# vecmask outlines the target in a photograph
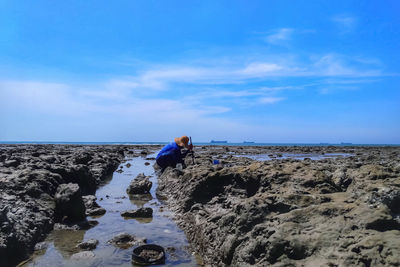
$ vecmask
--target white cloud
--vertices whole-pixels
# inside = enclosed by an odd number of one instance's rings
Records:
[[[275,33],[268,35],[265,39],[266,42],[272,44],[276,45],[278,44],[282,44],[287,41],[290,40],[294,31],[294,29],[288,28],[282,28],[277,30],[276,29]]]
[[[327,54],[317,59],[313,65],[310,69],[312,73],[321,77],[325,76],[340,77],[375,77],[383,75],[379,69],[365,68],[365,65],[361,64],[356,64],[350,60],[345,57],[332,54]]]
[[[205,85],[214,85],[218,84],[222,85],[248,83],[254,80],[260,80],[275,79],[281,77],[338,77],[342,76],[351,77],[371,77],[383,75],[378,67],[374,69],[374,65],[369,63],[365,64],[361,62],[356,58],[354,59],[334,54],[326,54],[314,58],[309,61],[296,61],[294,55],[284,55],[274,60],[264,60],[252,61],[245,64],[239,61],[229,65],[214,63],[207,67],[199,67],[188,65],[172,65],[156,66],[148,70],[144,70],[139,75],[118,78],[110,81],[106,86],[110,88],[117,88],[134,90],[138,93],[149,93],[153,91],[157,92],[169,89],[174,84]]]
[[[6,109],[29,109],[45,113],[50,111],[53,113],[60,114],[60,113],[72,115],[79,115],[80,111],[85,111],[90,108],[90,103],[86,103],[84,104],[74,101],[73,96],[73,92],[68,85],[59,83],[52,83],[32,81],[0,81],[0,100],[1,108]]]
[[[367,58],[365,64],[359,60],[335,54],[327,54],[314,57],[308,60],[298,60],[294,55],[286,55],[272,58],[262,57],[252,60],[241,59],[229,64],[213,60],[211,64],[198,66],[191,64],[149,66],[132,76],[116,77],[110,80],[101,82],[92,87],[81,87],[63,83],[52,83],[36,81],[0,81],[0,111],[3,115],[19,112],[38,117],[51,124],[48,128],[55,129],[51,123],[58,121],[60,127],[65,130],[64,120],[73,130],[77,123],[93,132],[105,131],[118,133],[124,130],[146,132],[162,130],[165,135],[177,135],[177,128],[170,125],[178,125],[179,129],[187,131],[195,129],[208,137],[207,131],[222,132],[237,131],[238,137],[242,128],[254,129],[255,125],[249,125],[236,119],[229,119],[230,111],[238,111],[238,109],[251,108],[255,105],[270,105],[284,100],[290,97],[287,91],[304,88],[309,85],[301,85],[301,81],[297,81],[297,86],[261,86],[271,80],[282,82],[285,78],[300,77],[323,79],[318,86],[322,88],[332,88],[338,83],[353,80],[356,87],[358,79],[366,82],[384,74]],[[251,88],[252,84],[257,87]]]
[[[207,105],[194,106],[190,103],[181,101],[162,98],[151,98],[131,96],[129,90],[121,90],[120,88],[112,89],[106,87],[93,89],[91,90],[73,87],[67,84],[40,82],[34,81],[0,81],[0,109],[9,112],[12,110],[25,110],[29,112],[40,112],[55,115],[77,115],[79,116],[87,114],[91,115],[108,114],[113,114],[119,116],[136,116],[144,111],[148,114],[151,114],[150,118],[167,118],[179,121],[184,118],[189,118],[194,119],[209,115],[227,112],[231,109],[223,106]]]
[[[185,99],[179,100],[174,100],[162,98],[140,98],[129,96],[120,91],[122,95],[116,99],[116,93],[103,88],[92,90],[76,88],[67,84],[25,81],[0,81],[0,113],[12,116],[17,113],[24,114],[18,121],[11,124],[2,118],[0,120],[12,135],[8,136],[6,131],[0,131],[0,139],[38,140],[95,141],[113,140],[117,141],[126,140],[140,141],[163,140],[184,134],[191,134],[207,138],[200,141],[207,141],[214,138],[226,138],[225,133],[232,132],[230,138],[241,138],[251,133],[251,126],[234,119],[223,118],[213,116],[228,112],[231,108],[222,106],[193,103]]]
[[[260,102],[258,103],[265,104],[272,104],[285,100],[285,98],[281,97],[263,97],[258,100]]]
[[[258,77],[263,76],[282,70],[284,67],[274,63],[262,62],[253,62],[255,63],[251,63],[248,65],[243,69],[238,71],[238,74],[242,74],[245,77],[249,78],[253,77],[257,78]]]
[[[357,18],[351,16],[345,15],[337,15],[332,18],[332,21],[336,24],[339,29],[341,33],[347,33],[351,32],[356,29],[357,23]]]

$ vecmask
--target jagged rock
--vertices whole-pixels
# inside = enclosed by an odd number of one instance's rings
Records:
[[[1,266],[16,266],[20,260],[28,258],[29,253],[33,252],[36,243],[43,240],[48,232],[53,229],[55,219],[62,220],[64,216],[56,212],[55,195],[60,184],[74,183],[79,185],[82,194],[93,194],[100,183],[112,173],[123,159],[119,146],[40,145],[0,145],[0,258]],[[90,223],[85,226],[64,224],[60,227],[77,229],[88,228]],[[100,210],[96,210],[97,215]]]
[[[68,224],[60,223],[55,223],[53,229],[56,230],[87,230],[97,225],[98,223],[98,221],[92,220],[86,220],[76,223],[66,223]]]
[[[66,216],[68,221],[76,221],[83,220],[86,216],[86,209],[82,197],[79,186],[80,185],[70,183],[68,184],[61,184],[58,188],[55,197],[56,206],[56,210],[58,218],[62,219]]]
[[[399,186],[400,170],[396,169],[399,159],[394,157],[400,154],[400,148],[362,148],[352,149],[351,154],[360,151],[358,157],[342,157],[334,159],[313,160],[304,153],[322,153],[327,155],[340,148],[302,147],[239,148],[229,147],[230,153],[255,153],[274,154],[278,151],[282,151],[282,157],[262,162],[256,161],[249,158],[224,157],[218,148],[206,148],[206,152],[197,153],[196,165],[191,165],[191,159],[186,159],[187,168],[181,171],[168,167],[158,178],[157,196],[164,196],[170,208],[175,212],[178,223],[184,230],[191,244],[202,257],[206,265],[217,266],[311,266],[315,265],[338,266],[389,266],[398,264],[400,256],[399,245],[400,226],[399,211],[400,199]],[[301,154],[306,160],[286,159],[288,151]],[[223,158],[221,166],[213,166],[209,158]]]
[[[127,233],[121,233],[117,235],[107,242],[119,247],[124,248],[132,247],[131,246],[135,245],[139,245],[147,243],[145,238],[139,238],[134,236]]]
[[[145,194],[149,193],[152,186],[152,182],[150,181],[148,176],[146,176],[142,173],[141,173],[133,180],[131,182],[127,189],[127,193],[130,194]]]
[[[89,216],[98,216],[102,215],[106,213],[106,211],[104,208],[100,207],[96,201],[97,200],[96,196],[92,195],[82,196],[86,210],[86,215]]]
[[[35,251],[47,249],[48,245],[48,243],[46,242],[40,242],[36,244],[34,248]]]
[[[95,239],[92,239],[85,241],[78,244],[77,247],[81,248],[79,249],[88,250],[92,250],[96,248],[99,242],[99,241]]]
[[[86,215],[91,216],[100,216],[105,214],[106,212],[106,210],[104,208],[100,207],[101,208],[97,208],[91,209],[86,211]]]
[[[16,167],[21,163],[17,160],[6,160],[3,165],[5,166],[3,167]]]
[[[153,210],[150,208],[138,208],[140,209],[127,211],[121,213],[121,216],[125,217],[136,218],[151,218],[153,215]]]

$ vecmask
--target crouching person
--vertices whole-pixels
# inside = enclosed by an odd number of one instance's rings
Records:
[[[178,163],[181,163],[183,168],[185,168],[184,158],[185,158],[189,151],[191,151],[193,147],[191,143],[189,146],[189,137],[185,136],[181,136],[183,137],[178,137],[174,139],[174,141],[163,147],[161,151],[157,154],[156,161],[160,168],[162,173],[168,166],[175,168]],[[180,151],[185,148],[188,149],[184,152]]]

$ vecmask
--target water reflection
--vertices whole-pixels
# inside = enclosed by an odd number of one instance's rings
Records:
[[[154,198],[152,196],[149,192],[149,194],[135,195],[129,195],[129,199],[131,203],[139,208],[141,208],[147,203]]]
[[[152,216],[151,218],[136,218],[124,217],[125,220],[135,220],[140,223],[142,224],[151,223],[153,220]]]
[[[81,242],[84,238],[85,232],[87,231],[81,230],[55,230],[52,234],[52,239],[54,246],[58,251],[65,259],[69,259],[72,255],[73,254],[79,252],[79,248],[76,247],[77,244]]]

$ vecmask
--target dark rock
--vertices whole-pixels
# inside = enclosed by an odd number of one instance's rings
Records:
[[[20,162],[17,160],[6,160],[3,165],[5,166],[3,167],[15,167],[19,166]]]
[[[46,242],[40,242],[36,244],[34,248],[35,251],[47,249],[48,245],[48,243]]]
[[[117,235],[107,242],[119,247],[124,248],[128,248],[134,245],[144,244],[146,243],[146,239],[142,238],[138,238],[133,235],[131,235],[127,233],[121,233]]]
[[[79,249],[88,250],[92,250],[96,248],[99,242],[99,241],[95,239],[92,239],[85,241],[78,244],[77,247],[81,248]]]
[[[60,184],[74,183],[79,185],[82,194],[93,194],[102,180],[109,178],[113,171],[117,168],[123,157],[118,146],[41,145],[0,145],[0,254],[0,266],[16,266],[20,260],[27,258],[34,249],[36,243],[42,241],[53,227],[55,219],[60,220],[69,218],[56,212],[55,195]],[[87,226],[69,225],[68,219],[62,227],[78,229],[90,227],[90,223],[86,222]]]
[[[86,210],[78,184],[68,183],[70,184],[62,184],[58,187],[57,192],[55,196],[56,208],[57,215],[60,221],[65,215],[69,221],[76,221],[83,220],[86,216]]]
[[[152,186],[152,182],[148,179],[150,178],[146,176],[142,173],[141,173],[133,180],[131,182],[127,189],[127,193],[130,194],[145,194],[149,193]]]
[[[152,218],[153,210],[150,208],[140,208],[136,210],[134,210],[126,211],[122,213],[121,212],[121,216],[125,217],[136,218]]]
[[[373,266],[395,265],[399,263],[400,230],[398,184],[394,177],[400,177],[400,170],[395,169],[399,161],[383,150],[393,151],[399,148],[357,148],[375,156],[361,159],[347,157],[319,160],[299,160],[279,158],[270,161],[258,162],[248,158],[222,157],[217,147],[205,148],[205,152],[197,154],[196,166],[189,166],[181,172],[168,167],[159,177],[156,196],[164,196],[169,208],[175,212],[178,223],[184,230],[191,244],[202,257],[206,265],[219,266],[307,266],[315,263],[330,266],[353,266],[369,264]],[[287,154],[320,153],[334,153],[335,147],[317,147],[241,148],[229,147],[229,153],[279,154],[277,151]],[[211,165],[210,158],[223,158],[220,168]]]
[[[96,196],[92,195],[82,196],[86,210],[86,215],[89,216],[98,216],[102,215],[106,213],[106,210],[98,205],[96,201]]]
[[[93,159],[93,158],[91,154],[87,153],[78,153],[80,154],[76,155],[74,160],[76,164],[89,164],[87,163]]]
[[[106,212],[106,210],[104,208],[101,207],[92,209],[86,211],[86,214],[89,216],[100,216],[105,214]]]
[[[56,230],[87,230],[98,225],[98,221],[92,220],[86,221],[88,220],[84,220],[77,223],[55,223],[53,229]]]

